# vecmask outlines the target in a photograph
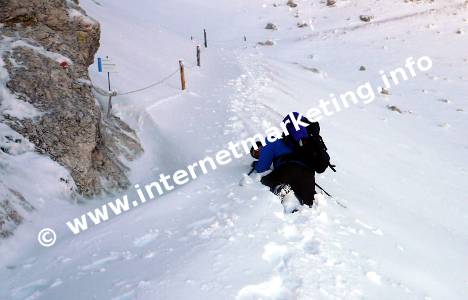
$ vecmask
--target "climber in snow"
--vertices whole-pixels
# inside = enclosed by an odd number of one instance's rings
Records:
[[[256,149],[252,146],[251,155],[258,160],[253,162],[252,166],[257,173],[263,173],[273,168],[271,172],[261,178],[261,183],[269,187],[271,191],[282,199],[289,194],[292,190],[302,205],[312,206],[316,192],[315,189],[315,173],[322,173],[330,166],[334,171],[334,166],[330,164],[330,158],[327,152],[327,149],[320,135],[320,127],[318,122],[311,122],[306,118],[295,112],[290,114],[283,120],[288,134],[283,134],[281,138],[271,142],[267,140],[264,146],[261,142],[257,142]],[[307,124],[307,127],[298,125],[298,123]]]

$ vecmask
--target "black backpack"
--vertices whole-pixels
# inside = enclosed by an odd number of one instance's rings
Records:
[[[291,161],[298,161],[306,165],[318,173],[323,173],[329,167],[336,172],[334,165],[330,164],[330,157],[327,151],[327,148],[320,134],[320,126],[318,122],[311,122],[307,120],[305,122],[310,124],[307,128],[308,137],[302,140],[298,143],[289,135],[284,138],[286,144],[293,148],[293,153],[288,155],[287,159]]]

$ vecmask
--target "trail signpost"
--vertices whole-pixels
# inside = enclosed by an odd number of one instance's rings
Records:
[[[116,66],[116,64],[112,62],[108,56],[104,58],[98,57],[98,72],[101,73],[107,73],[108,88],[109,92],[108,107],[107,118],[109,118],[111,113],[112,105],[112,96],[117,94],[116,93],[111,91],[111,85],[110,74],[113,73],[117,73]]]
[[[108,87],[109,91],[111,91],[111,87],[110,74],[113,73],[117,73],[117,71],[116,64],[112,62],[110,58],[107,56],[104,58],[98,57],[98,72],[101,73],[107,73]]]

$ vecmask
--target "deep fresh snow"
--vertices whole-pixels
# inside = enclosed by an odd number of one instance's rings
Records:
[[[54,182],[67,171],[30,150],[5,162],[11,175],[4,176],[35,201],[36,211],[14,236],[0,244],[0,299],[380,299],[466,299],[468,295],[468,117],[468,39],[456,30],[468,28],[468,11],[464,1],[341,1],[331,9],[319,0],[299,1],[299,16],[282,1],[204,1],[200,0],[140,1],[81,0],[82,7],[102,25],[101,57],[108,55],[118,66],[119,74],[112,74],[112,87],[122,92],[143,87],[177,70],[179,58],[188,66],[195,64],[195,45],[201,42],[203,27],[208,30],[209,48],[202,51],[202,68],[187,68],[188,90],[181,93],[177,76],[152,89],[114,99],[114,112],[138,131],[146,153],[130,165],[132,182],[146,185],[163,173],[169,174],[226,147],[228,141],[238,141],[279,123],[289,111],[306,111],[321,98],[348,91],[365,82],[378,82],[380,70],[391,70],[403,66],[407,57],[431,56],[434,68],[391,89],[391,96],[378,95],[372,104],[357,104],[321,121],[322,133],[339,172],[317,175],[317,182],[348,207],[344,208],[322,195],[316,207],[286,215],[280,202],[257,182],[258,176],[244,178],[251,160],[245,156],[170,193],[75,236],[66,228],[65,222],[109,200],[100,198],[81,205],[72,204],[66,188]],[[58,241],[52,248],[43,248],[36,241],[37,232],[45,226],[57,230]],[[105,88],[106,78],[90,67],[93,83]],[[367,24],[358,20],[361,14],[375,15],[375,21]],[[274,32],[263,29],[268,21],[277,24],[280,30]],[[256,46],[257,41],[274,40],[275,46]],[[297,28],[297,21],[308,21],[311,27]],[[387,105],[396,105],[403,113],[389,111]],[[15,101],[9,98],[10,110]],[[137,197],[131,189],[128,196]],[[358,71],[363,64],[367,71]]]

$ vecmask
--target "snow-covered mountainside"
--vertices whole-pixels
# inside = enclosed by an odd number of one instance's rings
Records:
[[[355,91],[368,82],[375,90],[360,88],[362,98],[336,109],[320,119],[322,133],[338,171],[317,175],[317,182],[335,197],[320,196],[314,208],[302,208],[294,214],[285,213],[278,199],[258,182],[258,175],[247,176],[251,159],[245,155],[168,193],[75,235],[65,223],[122,195],[72,206],[48,178],[47,169],[55,174],[63,170],[31,151],[8,162],[9,180],[24,193],[38,192],[36,208],[31,218],[16,231],[14,237],[0,242],[0,299],[466,299],[468,292],[468,141],[465,136],[468,131],[468,57],[467,50],[468,8],[466,1],[337,0],[333,7],[320,0],[273,1],[241,0],[207,0],[139,1],[81,0],[81,6],[101,24],[102,37],[97,56],[110,58],[119,72],[111,74],[111,87],[121,93],[142,88],[174,74],[161,85],[113,98],[113,112],[135,130],[146,153],[130,164],[130,182],[143,186],[158,180],[161,173],[170,174],[244,139],[278,124],[289,111],[305,111],[348,91]],[[381,76],[402,67],[410,74],[407,62],[429,62],[433,65],[426,69],[415,65],[415,74],[381,92]],[[54,228],[58,241],[51,247],[42,247],[36,240],[40,228]],[[108,82],[96,64],[89,68],[93,84],[105,88]],[[188,90],[181,91],[178,75],[179,59],[184,59]],[[196,67],[195,48],[201,43],[201,68]],[[203,47],[203,28],[207,28],[208,48]],[[39,186],[21,186],[21,180],[32,183],[37,178]],[[129,200],[137,199],[135,188],[128,190]],[[108,98],[97,96],[105,104]]]

